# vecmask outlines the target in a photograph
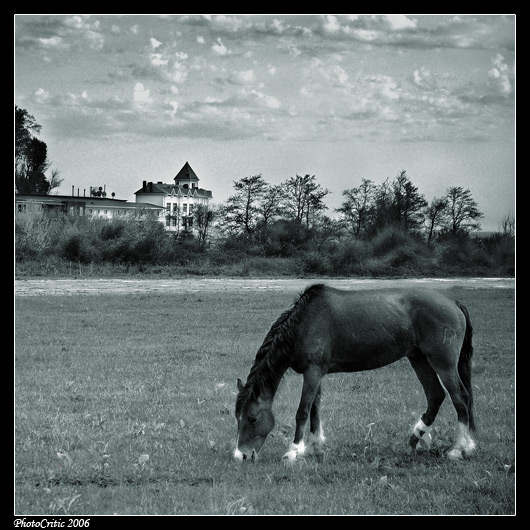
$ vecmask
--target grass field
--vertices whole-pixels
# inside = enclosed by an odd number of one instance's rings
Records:
[[[406,359],[377,371],[327,376],[323,384],[323,424],[328,443],[323,457],[304,459],[288,469],[280,462],[294,432],[294,416],[300,395],[301,377],[288,371],[273,404],[277,424],[255,463],[232,460],[236,431],[234,407],[237,376],[245,380],[255,354],[272,322],[292,303],[295,291],[256,291],[106,294],[73,296],[25,296],[16,299],[15,342],[15,514],[515,514],[515,388],[514,289],[445,289],[469,307],[475,330],[474,384],[478,430],[478,451],[474,457],[455,464],[442,454],[452,441],[457,418],[448,398],[437,419],[434,448],[428,453],[409,453],[407,442],[413,425],[426,408],[422,389]]]

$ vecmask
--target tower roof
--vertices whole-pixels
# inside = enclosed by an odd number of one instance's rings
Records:
[[[175,181],[182,181],[186,180],[191,181],[199,181],[199,179],[187,161],[186,162],[182,168],[177,174],[174,178]]]

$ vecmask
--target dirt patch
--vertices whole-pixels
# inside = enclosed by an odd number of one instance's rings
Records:
[[[339,288],[351,290],[396,287],[426,287],[439,289],[455,287],[480,288],[515,288],[514,278],[456,278],[444,279],[432,278],[410,279],[251,279],[186,278],[182,279],[114,279],[24,279],[15,281],[15,296],[64,295],[88,295],[109,294],[199,292],[250,290],[252,291],[267,290],[300,292],[309,284],[322,282]]]

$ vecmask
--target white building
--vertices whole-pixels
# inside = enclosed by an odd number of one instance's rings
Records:
[[[167,184],[160,182],[151,182],[143,181],[142,188],[135,193],[137,203],[144,203],[164,208],[159,217],[169,230],[189,229],[193,227],[194,210],[199,204],[207,205],[212,198],[212,192],[199,187],[199,179],[187,161],[174,178],[174,184]]]

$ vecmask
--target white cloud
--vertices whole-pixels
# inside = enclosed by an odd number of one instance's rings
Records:
[[[413,83],[420,88],[424,90],[434,90],[437,86],[436,80],[433,77],[428,69],[424,67],[419,68],[421,69],[416,69],[413,73]]]
[[[243,89],[242,93],[252,95],[256,97],[265,107],[272,109],[276,109],[280,108],[281,104],[280,100],[273,96],[267,95],[262,92],[255,90],[245,91],[247,90]]]
[[[39,38],[38,41],[42,47],[47,48],[54,48],[63,47],[64,43],[62,38],[58,36],[52,36],[54,37],[46,38]]]
[[[156,49],[162,45],[162,42],[159,41],[155,38],[151,37],[150,39],[150,43],[153,49]]]
[[[490,81],[502,95],[507,96],[511,94],[513,90],[512,83],[510,79],[510,72],[508,66],[504,60],[504,58],[500,53],[491,58],[492,66],[488,73]]]
[[[171,81],[178,84],[182,84],[186,81],[188,74],[188,70],[186,65],[178,61],[174,61],[173,65],[172,70],[169,74]]]
[[[35,93],[35,98],[38,103],[45,103],[49,98],[50,97],[49,92],[42,88],[39,88]]]
[[[246,83],[250,83],[254,81],[255,81],[255,75],[253,70],[251,69],[244,71],[240,71],[237,75],[238,78],[241,82]]]
[[[386,15],[386,17],[389,22],[392,29],[397,30],[409,29],[416,28],[416,23],[408,18],[407,16],[403,15]]]
[[[340,31],[341,30],[341,26],[336,16],[330,15],[326,15],[324,24],[323,25],[324,30],[329,33],[336,33]]]
[[[178,101],[174,100],[170,100],[172,101],[169,101],[169,105],[171,106],[172,110],[167,112],[172,118],[174,118],[177,113],[179,106],[179,105]]]
[[[152,53],[151,56],[150,61],[151,59],[151,64],[155,66],[166,66],[169,61],[166,57],[165,59],[162,54],[156,53]]]
[[[66,18],[65,25],[73,30],[77,33],[78,32],[82,33],[85,38],[88,42],[90,48],[98,50],[102,49],[105,41],[103,35],[100,30],[100,22],[96,18],[95,20],[90,16],[84,16],[77,15]]]
[[[224,56],[230,53],[229,52],[229,51],[223,43],[220,37],[219,37],[216,42],[216,43],[212,45],[212,49],[217,55]]]
[[[134,102],[141,105],[151,103],[152,101],[150,94],[150,90],[145,88],[143,84],[138,81],[135,85],[133,95]]]

